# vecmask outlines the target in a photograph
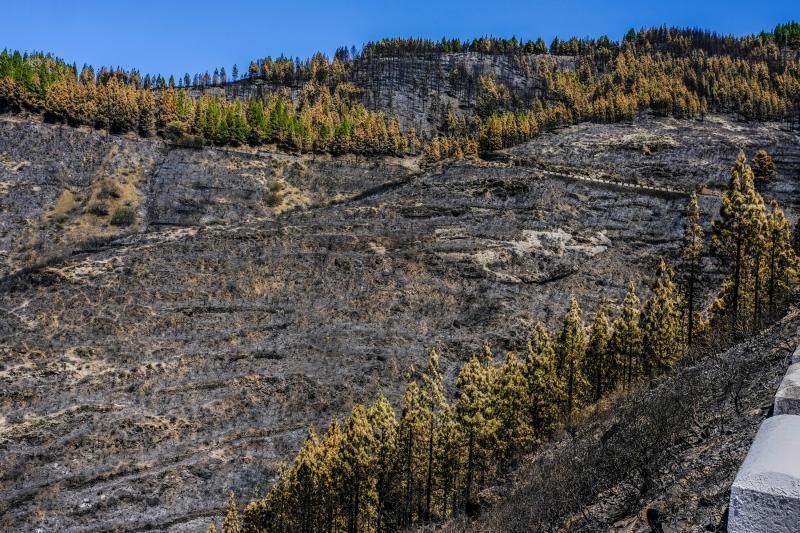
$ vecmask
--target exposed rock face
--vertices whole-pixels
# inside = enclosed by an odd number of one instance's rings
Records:
[[[0,524],[7,528],[52,530],[145,529],[196,530],[208,521],[210,501],[222,504],[229,489],[245,501],[265,491],[280,461],[288,459],[310,426],[347,413],[354,401],[370,401],[381,389],[396,401],[411,363],[421,364],[432,346],[441,348],[447,378],[487,338],[497,351],[521,348],[534,318],[556,323],[573,292],[589,314],[602,302],[620,301],[629,280],[648,281],[660,255],[674,257],[682,230],[685,197],[552,176],[534,168],[470,162],[422,173],[407,161],[366,162],[249,151],[172,149],[162,144],[4,119],[0,123],[0,249],[0,413]],[[548,153],[548,161],[570,161],[568,172],[588,176],[600,166],[593,143],[560,145],[562,137],[548,134],[514,154]],[[774,125],[753,132],[775,142],[780,177],[774,189],[795,190],[786,162],[798,157],[797,146]],[[638,151],[607,148],[617,154],[612,167],[626,177],[646,171]],[[112,209],[129,202],[137,216],[132,226],[114,227],[93,203],[102,200]],[[676,128],[688,136],[700,124],[648,121],[645,129]],[[718,207],[714,189],[701,199],[705,222]],[[724,169],[708,164],[703,174],[680,182],[714,180]],[[615,125],[596,132],[624,144]],[[692,161],[681,149],[674,149],[671,158]],[[673,177],[646,176],[655,185]],[[20,269],[50,258],[49,262],[27,270]]]

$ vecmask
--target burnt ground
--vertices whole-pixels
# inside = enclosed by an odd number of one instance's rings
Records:
[[[598,169],[594,145],[557,144],[561,137],[551,134],[518,149],[529,159],[547,157],[571,162],[558,178],[537,168],[477,162],[424,170],[413,161],[336,159],[247,150],[175,149],[159,143],[19,120],[0,121],[0,449],[0,525],[8,529],[55,531],[144,530],[197,530],[220,510],[229,489],[245,501],[264,492],[280,463],[292,457],[310,425],[320,425],[384,391],[396,401],[412,364],[422,364],[432,346],[440,348],[448,380],[485,338],[498,351],[520,347],[534,319],[556,324],[572,293],[583,303],[587,317],[602,302],[618,302],[631,278],[645,288],[659,256],[674,258],[682,230],[685,194],[663,194],[572,179]],[[779,178],[772,191],[795,190],[796,140],[775,125],[750,128],[751,143],[777,147]],[[719,167],[706,165],[701,176],[684,174],[694,155],[675,147],[675,174],[652,177],[654,184],[718,182]],[[605,126],[606,143],[619,136],[614,169],[637,175],[654,154],[622,147],[628,141],[612,126]],[[679,127],[699,139],[700,122],[677,123],[645,118],[639,126],[654,135]],[[131,226],[113,226],[108,212],[125,205],[136,213]],[[718,191],[710,186],[701,199],[706,224],[717,208]],[[736,140],[712,146],[733,160]]]

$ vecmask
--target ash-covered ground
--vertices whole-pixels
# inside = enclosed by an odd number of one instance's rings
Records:
[[[222,508],[229,489],[243,502],[266,491],[280,462],[290,459],[309,427],[346,414],[355,401],[370,401],[382,390],[396,402],[412,364],[421,365],[432,347],[440,348],[448,380],[485,338],[497,352],[520,348],[534,319],[556,324],[572,293],[583,303],[586,320],[601,302],[614,309],[632,278],[645,291],[660,255],[674,260],[680,243],[687,191],[700,189],[704,223],[709,224],[738,148],[771,150],[780,175],[764,194],[789,202],[798,187],[798,137],[775,124],[748,125],[718,116],[699,122],[644,117],[634,124],[578,126],[550,134],[509,151],[516,163],[466,162],[424,170],[416,160],[336,158],[251,150],[191,149],[8,117],[0,119],[0,527],[13,530],[71,531],[126,530],[199,530]],[[111,224],[115,212],[124,207],[135,213],[130,225]],[[632,186],[637,183],[677,190],[661,194]],[[617,185],[584,180],[588,176],[610,177]]]

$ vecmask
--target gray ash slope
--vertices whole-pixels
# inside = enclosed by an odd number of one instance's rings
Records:
[[[719,188],[740,144],[774,149],[780,177],[767,193],[787,199],[797,188],[798,137],[774,125],[745,125],[714,117],[722,132],[703,150],[700,143],[711,123],[644,118],[632,125],[580,126],[545,136],[511,151],[528,166],[470,162],[421,171],[414,161],[336,159],[244,150],[174,149],[163,144],[16,119],[0,120],[0,471],[0,523],[4,528],[47,531],[144,530],[197,530],[217,511],[229,489],[245,500],[259,495],[301,442],[308,427],[347,413],[354,401],[370,401],[381,390],[397,401],[411,364],[420,365],[433,345],[442,349],[448,380],[484,338],[498,351],[520,347],[533,319],[555,324],[574,293],[588,316],[600,302],[619,301],[629,280],[648,281],[660,255],[674,257],[682,230],[685,194],[658,194],[630,186],[633,181],[683,190],[706,184],[701,204],[706,222],[717,209]],[[659,152],[629,142],[630,128],[675,142]],[[131,227],[108,225],[112,210],[127,206],[137,214]],[[629,184],[609,185],[580,179],[610,169]],[[604,136],[605,148],[598,152],[595,141],[578,142],[592,135]],[[648,173],[658,159],[662,171]]]

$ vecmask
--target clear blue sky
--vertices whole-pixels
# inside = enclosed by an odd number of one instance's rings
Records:
[[[283,53],[304,58],[318,50],[331,54],[338,45],[360,45],[369,40],[391,36],[450,37],[469,38],[485,35],[530,39],[542,36],[548,44],[553,37],[608,35],[618,40],[628,28],[663,24],[704,28],[727,34],[749,34],[774,27],[776,23],[800,19],[800,0],[763,1],[715,0],[674,1],[618,0],[575,1],[571,0],[486,0],[406,1],[296,0],[270,1],[214,0],[174,1],[76,0],[8,0],[3,7],[0,48],[50,51],[70,62],[139,68],[143,72],[170,74],[195,73],[237,63],[242,71],[251,59]]]

